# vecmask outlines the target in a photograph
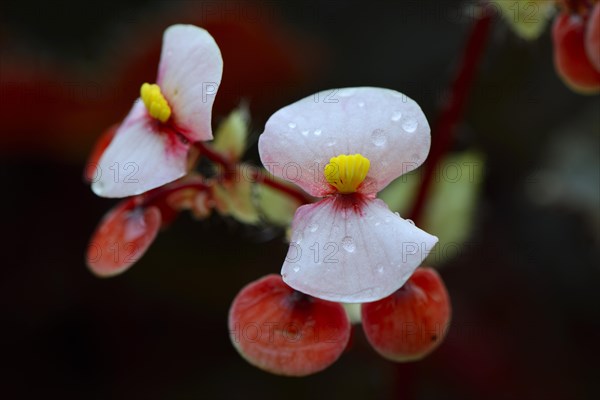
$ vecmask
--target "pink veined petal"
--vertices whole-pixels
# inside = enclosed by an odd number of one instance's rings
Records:
[[[212,37],[206,30],[190,25],[175,25],[170,27],[165,31],[157,81],[173,112],[174,124],[190,141],[205,141],[213,138],[211,124],[212,106],[222,77],[223,61],[219,48]]]
[[[129,268],[143,255],[154,240],[161,225],[161,213],[157,207],[137,208],[133,206],[134,199],[129,199],[120,203],[105,216],[94,233],[88,246],[86,260],[89,268],[96,275],[102,277],[109,277],[120,274]]]
[[[430,129],[425,116],[416,102],[401,93],[387,89],[366,87],[327,90],[308,97],[281,109],[271,116],[259,141],[259,150],[261,159],[266,168],[275,175],[296,183],[313,196],[321,197],[331,192],[331,188],[324,179],[323,170],[330,158],[342,154],[361,154],[370,160],[371,166],[361,192],[366,193],[376,193],[397,177],[416,168],[426,159],[430,145]]]
[[[378,199],[366,199],[360,206],[358,212],[352,208],[340,206],[340,200],[336,195],[312,204],[300,207],[294,217],[292,239],[289,250],[282,268],[282,275],[285,282],[293,288],[309,295],[331,301],[357,303],[376,301],[389,295],[401,287],[421,263],[437,242],[438,238],[421,230],[408,221],[391,212],[384,202]]]
[[[114,138],[99,160],[98,167],[91,189],[99,196],[106,197],[123,197],[140,194],[175,180],[186,174],[187,170],[187,157],[189,145],[184,143],[176,134],[168,130],[160,131],[160,123],[149,116],[142,101],[138,100],[123,123],[117,131]]]

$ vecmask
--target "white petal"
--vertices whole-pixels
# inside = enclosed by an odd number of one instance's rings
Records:
[[[187,155],[189,146],[185,144],[172,132],[159,132],[157,128],[159,122],[148,116],[142,101],[138,99],[131,111],[117,131],[112,141],[101,157],[98,166],[92,186],[92,190],[99,196],[106,197],[123,197],[141,194],[149,190],[163,185],[179,178],[187,173]]]
[[[339,202],[334,195],[314,204],[301,206],[294,217],[292,240],[282,271],[283,280],[296,290],[322,299],[339,302],[354,303],[376,301],[389,295],[401,287],[425,258],[437,241],[437,238],[421,230],[408,221],[391,212],[380,199],[368,200],[362,204],[359,214],[351,208],[340,208]]]
[[[364,193],[373,193],[379,191],[395,178],[418,167],[426,158],[430,148],[430,130],[427,120],[417,103],[401,93],[387,89],[362,87],[328,90],[303,99],[279,110],[267,121],[264,133],[260,136],[259,149],[262,162],[268,170],[278,176],[295,183],[314,196],[322,196],[330,192],[330,188],[323,178],[323,169],[332,157],[342,154],[361,154],[370,159],[371,167],[364,184]]]
[[[157,82],[173,111],[174,125],[191,141],[203,141],[212,139],[211,118],[213,104],[218,87],[221,81],[223,63],[220,51],[212,36],[205,30],[191,25],[175,25],[168,28],[165,32]]]

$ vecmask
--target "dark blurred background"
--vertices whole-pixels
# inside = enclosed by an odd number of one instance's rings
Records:
[[[247,365],[230,344],[227,326],[228,306],[241,287],[263,275],[278,271],[287,248],[282,235],[266,236],[260,231],[217,216],[198,223],[185,214],[160,235],[143,259],[128,272],[110,280],[95,279],[83,262],[87,242],[99,219],[115,202],[94,196],[81,177],[86,157],[99,133],[125,115],[143,82],[154,80],[163,29],[175,22],[195,23],[208,29],[221,47],[225,63],[223,84],[214,109],[217,122],[242,100],[249,103],[255,138],[270,114],[290,102],[325,88],[352,86],[382,86],[402,91],[420,104],[431,122],[437,117],[471,23],[469,3],[446,1],[377,2],[349,1],[259,2],[122,0],[120,4],[61,0],[49,2],[3,1],[0,7],[0,158],[3,261],[0,284],[1,398],[154,399],[220,398],[233,399],[304,399],[308,398],[383,399],[593,399],[599,397],[600,270],[597,263],[600,238],[599,169],[600,97],[575,95],[558,79],[552,64],[552,46],[548,30],[538,41],[527,42],[515,36],[501,20],[496,20],[458,135],[456,149],[478,149],[486,156],[485,178],[468,249],[440,267],[454,306],[452,329],[441,347],[421,362],[397,365],[382,359],[370,348],[361,330],[356,328],[351,348],[330,369],[302,380],[273,376]],[[248,156],[257,161],[255,145]]]

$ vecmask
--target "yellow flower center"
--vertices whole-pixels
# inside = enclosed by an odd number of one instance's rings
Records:
[[[370,166],[370,160],[360,154],[348,155],[343,154],[336,157],[332,157],[324,169],[324,173],[326,180],[342,194],[354,193],[366,177]]]
[[[157,119],[164,123],[171,117],[171,109],[167,101],[161,92],[160,87],[156,84],[152,84],[144,83],[141,87],[141,98],[148,111],[152,117]]]

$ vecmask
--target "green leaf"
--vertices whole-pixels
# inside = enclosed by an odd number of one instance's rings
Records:
[[[535,40],[544,32],[549,20],[553,15],[555,11],[555,1],[545,0],[491,0],[491,6],[496,6],[496,13],[500,14],[516,34],[526,40]]]
[[[213,148],[233,161],[239,160],[245,151],[248,133],[249,115],[247,108],[240,107],[230,113],[226,119],[221,122],[215,134],[215,139],[213,143]]]
[[[288,195],[263,184],[258,184],[256,187],[256,194],[257,204],[262,216],[267,222],[280,226],[285,227],[290,225],[297,208],[301,205],[296,199]],[[283,181],[280,181],[284,184],[288,184]]]
[[[436,169],[433,177],[430,190],[426,202],[422,220],[419,224],[420,228],[438,237],[439,241],[427,258],[426,263],[432,265],[437,265],[463,252],[468,248],[466,243],[471,233],[484,170],[484,159],[481,153],[474,151],[467,151],[448,155]],[[411,209],[422,180],[422,170],[420,169],[398,178],[380,193],[379,197],[385,201],[392,211],[398,211],[404,218]]]
[[[439,237],[439,242],[425,261],[432,265],[436,265],[465,252],[468,247],[466,243],[472,232],[477,203],[484,171],[484,160],[482,154],[474,151],[468,151],[451,155],[445,159],[437,174],[426,204],[421,228]]]
[[[213,193],[216,204],[215,206],[219,213],[223,215],[228,215],[243,223],[250,224],[257,224],[260,220],[258,211],[254,204],[252,196],[252,187],[254,183],[238,175],[239,179],[235,179],[231,181],[215,185]]]

